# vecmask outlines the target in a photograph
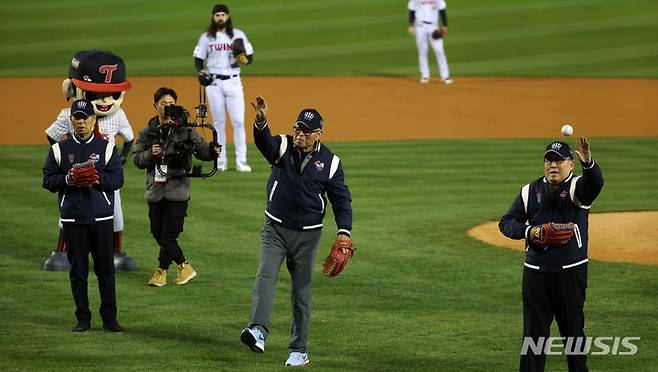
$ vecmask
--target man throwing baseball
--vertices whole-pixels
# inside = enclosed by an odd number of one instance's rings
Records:
[[[289,356],[285,363],[289,366],[302,366],[308,363],[307,344],[311,311],[311,282],[315,256],[323,225],[322,221],[326,212],[325,192],[331,202],[338,230],[338,235],[331,255],[324,264],[325,275],[336,276],[353,253],[350,237],[352,223],[351,195],[345,181],[340,159],[320,142],[323,126],[323,118],[315,109],[302,109],[293,127],[293,135],[271,135],[267,119],[268,106],[262,96],[258,96],[252,105],[257,113],[253,131],[256,146],[271,165],[272,171],[267,186],[267,207],[261,232],[260,253],[260,262],[255,282],[250,321],[248,327],[242,331],[241,340],[255,352],[264,352],[265,341],[270,332],[270,324],[276,281],[281,264],[285,260],[292,282],[291,286],[292,320]]]
[[[544,176],[522,187],[514,203],[498,224],[500,231],[510,239],[526,239],[526,249],[522,287],[524,314],[524,345],[521,352],[519,371],[544,371],[546,356],[543,352],[535,353],[529,344],[537,345],[541,337],[545,341],[549,336],[550,326],[554,317],[568,350],[577,352],[566,354],[569,372],[587,371],[586,354],[576,349],[584,346],[584,305],[587,284],[588,216],[590,207],[601,191],[604,183],[600,166],[592,160],[588,138],[582,137],[578,140],[576,153],[582,166],[583,176],[574,176],[573,171],[573,155],[568,143],[554,141],[547,146],[544,155]]]

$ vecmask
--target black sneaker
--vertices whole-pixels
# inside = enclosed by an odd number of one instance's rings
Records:
[[[91,329],[90,324],[88,321],[78,321],[78,322],[75,327],[73,327],[71,331],[74,332],[85,332],[90,330]]]
[[[103,323],[103,329],[110,332],[124,332],[125,330],[124,328],[120,326],[117,322],[112,322],[114,323]]]

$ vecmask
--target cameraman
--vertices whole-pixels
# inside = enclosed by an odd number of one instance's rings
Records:
[[[151,232],[160,247],[158,260],[159,266],[147,285],[161,287],[166,285],[166,272],[172,262],[177,263],[177,276],[173,282],[179,285],[185,284],[196,276],[196,272],[187,261],[177,241],[178,236],[182,232],[188,206],[190,179],[183,176],[192,166],[192,154],[201,160],[212,161],[220,155],[221,147],[217,144],[207,142],[191,127],[187,126],[188,117],[187,112],[182,113],[182,108],[176,105],[177,93],[171,88],[162,87],[154,93],[154,105],[157,115],[150,120],[147,127],[138,134],[133,155],[133,162],[139,169],[146,169],[145,197],[148,203]],[[166,177],[156,169],[158,164]],[[170,116],[165,116],[167,111]]]

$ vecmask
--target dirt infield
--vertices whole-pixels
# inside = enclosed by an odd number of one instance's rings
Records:
[[[253,100],[256,94],[264,94],[271,106],[271,124],[273,128],[287,131],[302,106],[315,107],[323,114],[327,127],[323,136],[324,140],[387,140],[437,138],[524,138],[557,136],[563,123],[568,122],[575,126],[575,135],[602,136],[658,136],[658,87],[658,80],[619,79],[477,78],[457,78],[453,86],[445,86],[435,81],[426,85],[419,84],[416,78],[406,77],[244,77],[246,100]],[[60,110],[67,105],[60,88],[63,78],[1,78],[0,100],[3,111],[12,120],[3,120],[0,144],[30,144],[45,143],[44,129],[53,122]],[[153,114],[152,93],[160,86],[168,86],[177,90],[180,104],[190,108],[198,101],[198,84],[195,77],[139,77],[129,79],[133,84],[124,101],[124,108],[135,130],[141,129]],[[246,121],[254,119],[248,106]],[[249,142],[252,135],[247,130]]]
[[[415,77],[244,77],[243,82],[248,103],[258,94],[264,95],[270,105],[270,124],[274,132],[287,132],[302,107],[314,107],[322,113],[327,126],[322,137],[328,141],[387,140],[454,138],[516,138],[557,137],[563,123],[571,123],[575,128],[574,136],[585,135],[591,137],[658,136],[658,80],[622,79],[484,78],[457,78],[453,86],[445,86],[436,82],[420,85]],[[62,108],[68,105],[61,92],[62,77],[52,78],[1,78],[0,100],[6,119],[1,122],[2,130],[1,144],[46,144],[44,129],[53,122]],[[638,214],[592,214],[591,219],[591,258],[615,261],[658,264],[657,230],[658,211]],[[198,84],[195,77],[129,77],[134,87],[126,95],[123,106],[136,132],[144,127],[149,117],[153,116],[152,96],[157,87],[166,86],[176,89],[180,104],[190,108],[198,103]],[[468,233],[491,244],[522,249],[522,244],[502,237],[492,222],[475,228]],[[246,122],[253,121],[253,115],[247,102]],[[232,138],[231,128],[227,125],[228,139]],[[251,133],[247,130],[248,142],[252,142]]]

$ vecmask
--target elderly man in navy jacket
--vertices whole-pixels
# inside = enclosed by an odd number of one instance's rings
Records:
[[[265,219],[261,232],[260,263],[255,282],[251,315],[249,326],[242,331],[241,340],[255,352],[263,352],[269,331],[277,275],[284,258],[292,280],[291,298],[292,312],[291,341],[289,345],[289,357],[285,365],[300,366],[308,363],[307,343],[311,309],[311,281],[315,255],[320,237],[327,205],[325,193],[332,205],[339,237],[349,240],[352,221],[351,196],[345,181],[340,159],[320,142],[323,124],[322,116],[315,109],[303,109],[293,127],[293,135],[271,135],[266,116],[268,108],[264,99],[259,95],[253,105],[257,113],[254,128],[254,138],[256,146],[271,165],[272,170],[267,186],[267,207],[265,211]]]
[[[63,225],[64,238],[68,246],[67,256],[71,263],[70,278],[71,288],[76,307],[77,324],[73,329],[74,333],[88,331],[91,327],[91,314],[88,297],[88,255],[90,251],[94,261],[94,270],[98,280],[101,301],[100,312],[104,329],[113,332],[122,332],[123,328],[118,323],[116,318],[117,312],[115,290],[115,271],[113,261],[113,237],[114,191],[122,186],[124,181],[123,172],[115,146],[100,136],[94,130],[97,120],[92,103],[87,100],[76,100],[71,107],[71,121],[75,131],[70,138],[52,145],[43,169],[43,187],[59,194],[60,217]],[[74,169],[82,164],[90,164],[95,170],[93,174],[94,182],[84,184],[76,180]]]
[[[602,169],[592,159],[589,142],[584,136],[578,140],[576,153],[582,166],[582,176],[574,176],[573,171],[573,154],[568,144],[560,141],[554,141],[547,146],[544,155],[544,176],[522,187],[514,203],[499,223],[500,231],[510,239],[526,239],[526,247],[522,289],[524,313],[524,344],[520,361],[520,371],[543,371],[546,357],[543,351],[538,353],[529,346],[547,342],[553,317],[556,319],[561,336],[565,337],[568,371],[587,371],[586,356],[581,349],[585,346],[584,321],[584,305],[587,283],[588,221],[589,209],[603,187]],[[574,223],[574,234],[565,244],[553,245],[541,243],[542,224],[551,223]]]

